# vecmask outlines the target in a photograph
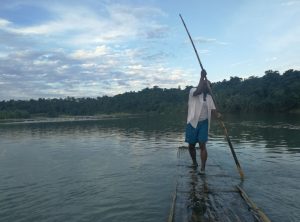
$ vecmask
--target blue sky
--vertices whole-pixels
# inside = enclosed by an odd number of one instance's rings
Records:
[[[18,99],[66,97],[93,97],[118,94],[128,91],[136,91],[156,85],[166,88],[198,84],[200,69],[190,42],[178,15],[182,14],[193,38],[210,81],[215,82],[235,76],[246,78],[250,76],[262,76],[266,70],[272,69],[283,72],[289,69],[300,69],[300,24],[300,0],[294,0],[214,0],[210,1],[198,0],[183,1],[175,0],[150,0],[146,1],[134,0],[115,1],[111,0],[50,0],[1,0],[0,15],[0,100]]]

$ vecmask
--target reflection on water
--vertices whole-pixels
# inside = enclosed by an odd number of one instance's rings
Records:
[[[6,221],[105,221],[157,221],[167,217],[166,213],[169,209],[170,197],[174,187],[176,158],[176,149],[182,138],[182,132],[166,122],[156,127],[152,118],[138,119],[128,119],[80,122],[46,123],[6,125],[0,125],[0,219]]]
[[[300,139],[299,135],[300,129],[300,115],[257,115],[243,114],[245,115],[233,116],[228,116],[226,120],[226,125],[230,131],[230,135],[233,141],[237,142],[237,143],[241,142],[256,143],[259,145],[261,142],[266,147],[265,151],[280,153],[280,152],[299,153],[300,151]],[[222,132],[215,126],[216,131],[214,132],[220,136]]]
[[[154,116],[92,121],[0,125],[0,218],[5,221],[141,221],[161,221],[167,218],[176,179],[177,147],[184,145],[185,116]],[[245,172],[246,178],[244,186],[253,200],[260,206],[273,221],[300,221],[299,173],[300,143],[300,116],[246,116],[227,116],[225,121],[241,164]],[[208,145],[209,155],[214,153],[224,167],[233,175],[238,176],[230,152],[222,135],[222,131],[215,122],[211,130],[212,137]],[[196,212],[200,213],[206,209],[196,209]]]
[[[199,184],[199,178],[197,169],[195,169],[195,168],[190,170],[191,182],[189,196],[190,205],[186,206],[192,211],[191,216],[191,218],[189,218],[189,221],[203,221],[208,220],[208,216],[206,211],[207,209],[207,205],[206,207],[207,201],[207,193],[208,189],[204,179],[201,184],[200,182]],[[200,186],[204,189],[199,190],[199,186]]]

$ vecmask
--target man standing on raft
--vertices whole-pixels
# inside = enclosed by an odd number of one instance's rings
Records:
[[[212,114],[219,118],[221,115],[216,112],[216,108],[213,100],[211,95],[210,82],[206,78],[207,72],[203,69],[201,72],[201,77],[197,88],[191,88],[189,95],[188,108],[188,113],[186,131],[185,140],[189,145],[189,152],[193,162],[193,166],[197,167],[198,165],[196,158],[196,151],[195,147],[196,143],[199,143],[200,150],[201,166],[200,173],[205,175],[205,166],[207,158],[206,142],[208,141],[208,131],[209,133],[211,114]]]

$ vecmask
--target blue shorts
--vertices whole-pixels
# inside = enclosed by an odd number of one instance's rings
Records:
[[[202,143],[206,143],[208,140],[208,119],[198,122],[197,126],[195,129],[189,122],[186,127],[185,142],[189,143],[190,144],[196,144],[197,142]]]

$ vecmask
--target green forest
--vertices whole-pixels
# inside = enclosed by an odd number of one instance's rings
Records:
[[[19,118],[28,118],[38,116],[57,117],[61,115],[79,116],[103,114],[124,113],[134,114],[149,113],[155,113],[159,114],[170,113],[183,113],[187,111],[188,92],[192,86],[187,86],[183,89],[179,88],[164,89],[157,86],[151,88],[146,88],[137,92],[128,92],[111,97],[105,96],[94,98],[76,98],[72,97],[49,99],[44,98],[27,100],[12,100],[0,102],[0,119]],[[228,80],[224,80],[220,82],[212,83],[212,88],[218,108],[221,113],[232,112],[300,112],[300,71],[290,69],[281,74],[277,71],[267,70],[264,76],[260,77],[252,76],[246,79],[236,77],[232,77]]]

